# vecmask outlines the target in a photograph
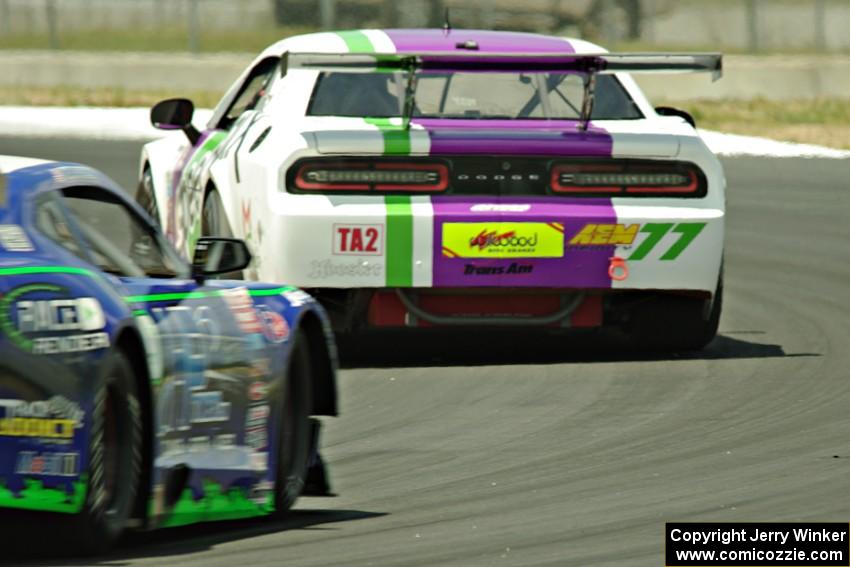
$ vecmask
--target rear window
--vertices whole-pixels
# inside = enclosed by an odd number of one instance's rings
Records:
[[[582,75],[571,73],[479,73],[456,72],[452,73],[420,73],[417,80],[413,118],[498,119],[576,119],[580,117],[584,91]],[[317,81],[307,115],[319,116],[372,117],[397,117],[402,115],[406,77],[401,73],[322,73]],[[613,75],[598,75],[592,119],[636,119],[644,117],[620,82]]]

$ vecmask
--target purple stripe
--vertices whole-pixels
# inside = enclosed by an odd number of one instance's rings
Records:
[[[434,236],[433,283],[434,287],[540,287],[606,289],[612,287],[608,269],[616,247],[610,245],[598,246],[572,247],[567,244],[588,223],[617,223],[617,216],[610,199],[576,199],[549,197],[510,198],[506,197],[478,198],[444,196],[432,198],[435,223]],[[450,258],[442,254],[442,238],[443,224],[448,223],[493,223],[493,230],[498,230],[498,222],[561,223],[564,227],[565,248],[563,258],[524,258],[496,259]],[[483,204],[517,204],[530,206],[526,212],[473,212],[473,206]],[[469,275],[465,273],[467,266],[502,268],[502,275]],[[532,267],[532,272],[511,274],[505,272],[514,264]]]
[[[396,47],[397,52],[404,53],[431,51],[456,51],[458,43],[473,41],[477,43],[479,53],[495,52],[502,53],[574,53],[575,51],[569,42],[560,38],[528,33],[524,33],[457,29],[446,33],[441,30],[429,29],[413,29],[409,30],[385,30]]]
[[[578,130],[578,121],[520,120],[462,120],[440,119],[417,119],[412,122],[423,127],[429,132],[431,155],[455,155],[459,154],[569,156],[608,157],[612,155],[612,137],[603,129],[591,124],[587,132]]]

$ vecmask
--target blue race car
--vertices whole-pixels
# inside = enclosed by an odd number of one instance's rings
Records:
[[[89,167],[0,156],[0,507],[77,515],[70,523],[74,539],[88,550],[100,550],[114,541],[128,525],[152,528],[283,513],[303,491],[310,465],[318,463],[316,415],[336,415],[335,348],[325,312],[309,295],[293,287],[212,279],[212,275],[237,273],[247,267],[252,257],[242,240],[201,237],[191,266],[178,255],[149,218],[113,181]]]

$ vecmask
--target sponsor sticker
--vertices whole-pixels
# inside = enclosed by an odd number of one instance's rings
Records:
[[[208,423],[225,422],[230,419],[231,411],[231,403],[223,401],[223,392],[215,391],[209,392],[200,392],[192,393],[191,400],[191,423]]]
[[[17,454],[15,470],[17,474],[32,476],[50,476],[75,477],[79,475],[80,454],[76,452],[51,452],[23,451]]]
[[[69,440],[73,438],[75,429],[77,424],[74,420],[64,419],[18,418],[2,418],[0,421],[0,437],[26,437],[46,439],[52,439]]]
[[[705,222],[694,222],[692,223],[658,223],[632,224],[600,224],[588,223],[569,239],[569,247],[618,246],[635,246],[633,251],[627,259],[631,261],[643,260],[649,256],[659,254],[658,259],[664,261],[676,260],[699,235],[706,226]],[[667,236],[674,236],[673,240]]]
[[[383,255],[384,245],[384,225],[333,224],[333,255],[353,255],[360,256],[365,255],[378,256]]]
[[[32,340],[32,352],[35,354],[61,354],[83,352],[109,348],[110,344],[108,334],[104,332],[88,334],[37,338]]]
[[[54,284],[44,283],[32,283],[16,287],[7,293],[0,301],[0,328],[17,347],[38,354],[57,354],[82,352],[109,348],[110,342],[108,334],[102,331],[106,324],[106,318],[102,307],[98,300],[92,297],[67,297],[68,289]],[[31,300],[22,298],[34,293],[59,295],[65,297]],[[73,333],[60,335],[32,337],[32,335],[45,333]]]
[[[338,277],[381,277],[383,274],[383,265],[377,263],[373,264],[366,261],[357,260],[345,262],[335,262],[331,260],[315,260],[310,263],[310,270],[308,277],[316,279],[328,279]]]
[[[268,385],[266,382],[257,381],[250,383],[248,390],[248,396],[251,401],[260,401],[265,399],[267,395],[268,391]]]
[[[471,212],[526,212],[530,210],[532,205],[528,204],[495,204],[497,203],[490,204],[484,203],[482,204],[475,204],[470,209]]]
[[[28,402],[22,400],[0,399],[0,408],[4,412],[0,420],[0,437],[14,437],[35,438],[66,442],[73,439],[76,429],[82,427],[85,415],[78,404],[62,396],[54,396],[48,400]]]
[[[442,256],[454,258],[561,258],[564,254],[564,227],[558,223],[537,223],[496,222],[492,223],[444,223],[442,229]]]
[[[514,262],[507,266],[477,266],[473,264],[466,264],[464,267],[464,275],[473,276],[511,275],[524,274],[533,274],[534,265]]]
[[[103,329],[105,325],[105,316],[100,304],[97,299],[90,297],[44,300],[23,300],[16,303],[19,330],[24,333],[51,331],[91,331]]]
[[[270,414],[270,407],[265,404],[250,407],[247,414],[246,421],[246,429],[250,429],[260,427],[265,427]]]
[[[246,431],[245,438],[246,445],[257,451],[266,447],[268,443],[267,432],[265,427],[258,427]]]
[[[12,252],[30,252],[35,250],[28,236],[19,225],[6,224],[0,226],[0,245],[6,250]]]
[[[641,226],[637,224],[626,225],[622,224],[587,224],[568,242],[572,246],[620,245],[631,245],[634,241]]]
[[[281,314],[264,308],[260,310],[260,314],[264,327],[264,333],[267,339],[273,343],[279,343],[284,341],[288,338],[290,331],[289,325]]]
[[[251,453],[250,458],[251,468],[256,471],[264,471],[268,469],[268,453]]]
[[[228,290],[222,291],[222,295],[230,310],[234,316],[241,330],[246,334],[263,333],[262,325],[254,308],[255,307],[246,287],[241,287]]]

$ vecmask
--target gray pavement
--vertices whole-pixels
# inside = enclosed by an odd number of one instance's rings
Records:
[[[730,188],[726,261],[726,302],[718,339],[701,354],[655,358],[619,352],[583,339],[544,351],[524,334],[489,348],[486,339],[472,344],[438,342],[407,349],[388,361],[375,357],[350,363],[340,376],[342,417],[326,421],[324,448],[337,498],[303,498],[288,522],[249,521],[192,527],[137,536],[108,556],[80,564],[229,566],[236,565],[458,565],[661,566],[664,521],[850,521],[850,308],[847,301],[850,278],[850,168],[845,160],[725,159]],[[24,153],[85,161],[107,171],[126,187],[134,186],[138,145],[73,141],[0,141],[0,153]]]

